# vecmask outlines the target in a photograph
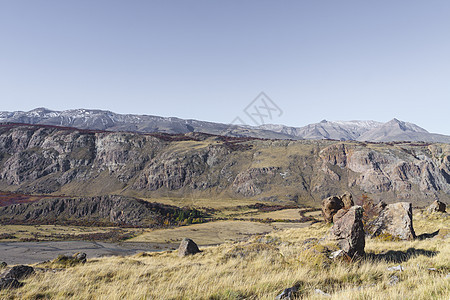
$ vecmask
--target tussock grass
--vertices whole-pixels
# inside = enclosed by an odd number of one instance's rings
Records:
[[[110,257],[90,260],[85,264],[71,267],[59,272],[40,272],[25,280],[26,285],[20,289],[0,292],[1,299],[182,299],[274,299],[282,290],[295,284],[299,286],[298,299],[326,299],[314,291],[317,289],[330,294],[332,299],[450,299],[450,279],[446,277],[450,270],[450,245],[449,240],[438,238],[410,241],[383,241],[369,238],[366,242],[366,251],[372,253],[367,258],[353,263],[331,261],[327,255],[330,245],[317,243],[328,232],[329,226],[322,223],[316,223],[306,228],[281,230],[266,235],[254,236],[246,241],[235,243],[229,242],[215,247],[202,247],[202,252],[196,255],[180,258],[175,251],[139,254],[131,257]],[[394,250],[404,254],[400,263],[385,260],[382,254],[390,250]],[[404,267],[403,271],[388,271],[387,268],[400,264]],[[435,226],[444,222],[444,226],[448,226],[448,221],[430,219]],[[398,276],[399,282],[394,285],[390,285],[392,275]]]

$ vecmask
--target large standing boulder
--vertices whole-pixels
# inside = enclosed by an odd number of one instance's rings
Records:
[[[379,215],[374,221],[370,223],[368,227],[372,237],[376,237],[382,235],[387,235],[403,240],[413,240],[416,236],[413,228],[412,213],[412,207],[411,203],[405,202],[399,202],[397,203],[389,204],[383,209]]]
[[[362,219],[363,215],[363,211],[362,207],[358,206],[354,206],[347,210],[341,210],[338,214],[342,214],[334,223],[333,227],[330,230],[330,239],[337,241],[338,246],[351,258],[356,257],[360,257],[364,255],[365,239],[365,234]]]
[[[440,212],[446,212],[446,204],[438,200],[436,200],[429,206],[427,210],[429,213]]]
[[[327,223],[329,223],[333,222],[333,217],[338,211],[344,207],[344,205],[340,197],[334,196],[326,198],[322,202],[322,211],[324,219]]]
[[[178,249],[178,255],[181,257],[189,255],[192,255],[200,252],[200,251],[196,243],[192,240],[188,238],[184,238],[180,244],[180,245]]]

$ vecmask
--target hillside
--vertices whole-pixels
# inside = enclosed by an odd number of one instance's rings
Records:
[[[418,205],[423,205],[437,198],[447,202],[450,198],[450,144],[372,143],[307,140],[298,141],[231,138],[195,133],[179,135],[144,134],[117,132],[94,132],[49,126],[13,125],[1,125],[0,130],[0,190],[42,194],[78,196],[95,196],[114,194],[145,198],[202,199],[207,198],[222,199],[226,202],[232,199],[242,199],[318,206],[324,197],[348,191],[359,197],[364,192],[375,200],[382,199],[388,202],[406,200]]]
[[[149,202],[128,197],[112,195],[108,196],[65,198],[45,198],[34,202],[23,204],[19,204],[0,207],[0,224],[54,224],[70,225],[125,226],[158,227],[164,224],[172,224],[178,216],[182,214],[183,209],[172,206]],[[185,209],[185,215],[189,215],[190,211]]]

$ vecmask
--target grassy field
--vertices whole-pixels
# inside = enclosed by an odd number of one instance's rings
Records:
[[[55,272],[38,271],[36,275],[25,280],[25,286],[19,289],[0,292],[0,299],[208,299],[273,299],[284,289],[297,284],[299,288],[297,299],[450,299],[450,240],[439,237],[426,240],[404,241],[386,241],[375,239],[366,239],[366,252],[371,254],[363,260],[354,262],[331,261],[325,248],[334,249],[330,244],[319,244],[318,240],[326,234],[330,226],[323,223],[317,223],[305,228],[274,231],[266,235],[253,236],[243,242],[227,242],[218,246],[201,247],[202,252],[193,256],[180,258],[175,251],[144,253],[129,257],[111,257],[96,259],[89,259],[87,263]],[[448,217],[423,215],[415,221],[417,234],[433,231],[439,228],[450,228]],[[401,264],[403,271],[391,271],[387,268]],[[382,254],[395,249],[394,257]],[[319,294],[318,290],[331,295],[327,298]],[[221,227],[232,226],[224,222]]]

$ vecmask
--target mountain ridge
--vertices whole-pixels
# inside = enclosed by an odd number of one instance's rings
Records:
[[[291,139],[295,140],[308,139],[321,139],[367,141],[372,142],[413,141],[450,143],[450,136],[441,134],[431,133],[415,124],[399,120],[395,118],[385,123],[371,120],[332,121],[324,120],[301,127],[295,127],[277,124],[265,124],[257,126],[241,125],[234,125],[189,119],[183,119],[175,117],[164,117],[151,115],[119,114],[110,111],[95,109],[75,109],[60,111],[56,111],[41,107],[28,111],[0,112],[0,122],[51,125],[73,127],[80,129],[134,132],[146,133],[159,132],[157,133],[185,134],[191,132],[201,132],[210,134],[239,137],[251,137],[271,139]]]

